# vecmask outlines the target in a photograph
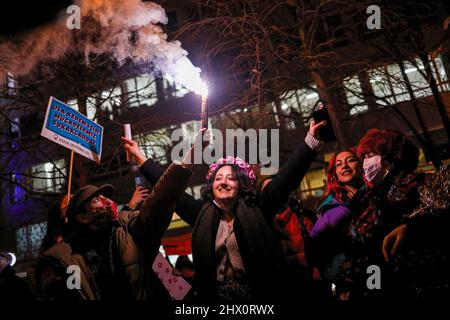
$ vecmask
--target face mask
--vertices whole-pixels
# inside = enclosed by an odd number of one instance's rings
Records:
[[[389,171],[383,167],[381,163],[382,159],[380,155],[376,155],[369,158],[364,159],[363,166],[364,173],[366,180],[367,180],[373,184],[376,184],[382,181]]]
[[[105,207],[109,207],[112,212],[113,216],[113,220],[118,220],[118,211],[117,204],[113,201],[109,199],[105,198],[104,197],[101,201]]]

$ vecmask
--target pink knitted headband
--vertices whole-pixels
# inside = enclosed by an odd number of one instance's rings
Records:
[[[208,181],[213,173],[215,172],[220,165],[225,164],[236,165],[243,170],[246,175],[252,182],[253,183],[255,183],[256,179],[256,177],[252,169],[251,165],[238,157],[227,156],[226,158],[222,158],[218,160],[214,163],[209,166],[209,170],[206,179]]]

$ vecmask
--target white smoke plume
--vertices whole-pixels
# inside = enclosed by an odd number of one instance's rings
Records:
[[[180,41],[168,41],[167,36],[159,24],[167,24],[167,19],[164,9],[156,3],[137,0],[79,0],[74,3],[81,8],[81,29],[70,30],[66,25],[66,20],[70,15],[63,11],[56,22],[38,28],[18,39],[0,43],[0,56],[1,60],[8,70],[18,75],[22,75],[31,71],[38,63],[58,59],[74,51],[83,52],[85,59],[85,63],[89,65],[89,59],[92,54],[109,54],[121,65],[129,58],[136,63],[145,63],[153,66],[155,72],[169,75],[177,82],[191,90],[198,92],[202,85],[199,68],[194,67],[187,57],[187,53],[181,46]]]

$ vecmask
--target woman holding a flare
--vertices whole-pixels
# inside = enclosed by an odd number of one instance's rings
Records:
[[[185,193],[177,200],[175,212],[193,228],[192,247],[195,272],[195,283],[201,301],[250,300],[279,300],[289,295],[289,279],[286,279],[286,261],[279,242],[273,232],[271,225],[275,215],[287,200],[291,192],[297,188],[317,154],[322,143],[318,138],[318,129],[326,124],[323,122],[316,124],[312,121],[308,134],[272,181],[257,195],[255,185],[255,176],[250,165],[241,159],[229,156],[210,165],[202,200],[197,200]],[[152,174],[145,176],[154,185],[162,175],[161,169],[153,162],[144,156],[134,141],[122,137],[127,151],[134,155],[139,165]],[[194,153],[192,148],[182,162],[171,166],[181,166],[187,170],[191,170],[192,166],[190,159]],[[174,179],[187,186],[188,181],[175,175],[169,178]],[[203,129],[196,137],[196,141],[202,138]]]

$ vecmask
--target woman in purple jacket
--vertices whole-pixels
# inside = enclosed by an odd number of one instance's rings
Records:
[[[329,281],[333,281],[338,270],[337,269],[342,259],[343,243],[350,216],[349,202],[357,191],[364,186],[362,164],[361,160],[357,157],[355,149],[344,149],[336,152],[331,159],[327,171],[327,182],[325,192],[317,209],[320,215],[310,234],[310,242],[308,250],[308,256],[319,269],[322,277]]]

